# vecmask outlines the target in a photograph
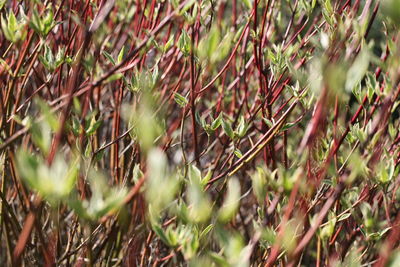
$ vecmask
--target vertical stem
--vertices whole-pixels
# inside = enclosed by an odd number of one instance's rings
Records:
[[[191,89],[190,102],[190,106],[192,122],[193,145],[194,147],[194,156],[197,164],[199,168],[200,167],[200,163],[198,155],[198,143],[196,125],[195,111],[196,113],[195,104],[196,93],[195,88],[195,66],[193,48],[194,50],[195,29],[194,25],[191,26],[192,32],[191,40],[190,59],[190,81]]]

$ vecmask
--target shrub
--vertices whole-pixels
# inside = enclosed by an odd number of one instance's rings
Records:
[[[325,0],[161,1],[14,1],[0,1],[1,30],[0,41],[0,172],[1,176],[0,261],[3,265],[48,266],[52,265],[159,266],[368,266],[397,266],[399,261],[399,111],[399,26],[400,0],[337,1]]]

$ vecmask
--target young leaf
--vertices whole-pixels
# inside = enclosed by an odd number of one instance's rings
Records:
[[[174,94],[174,99],[177,104],[181,107],[183,108],[187,105],[188,101],[185,97],[180,94],[176,92]]]
[[[223,119],[222,120],[222,126],[226,135],[229,137],[231,138],[229,139],[234,139],[234,132],[230,123],[227,121]]]
[[[246,132],[247,132],[248,126],[245,121],[244,116],[240,116],[239,121],[236,132],[237,132],[237,133],[240,138],[244,136],[245,136]]]
[[[240,185],[239,181],[235,178],[231,178],[228,182],[228,191],[223,204],[219,212],[219,216],[218,219],[222,222],[227,222],[233,218],[233,217],[236,213],[239,206],[240,196]]]
[[[163,52],[166,53],[172,46],[174,41],[174,37],[173,34],[165,44],[163,48]]]
[[[95,133],[96,131],[100,126],[102,122],[101,120],[96,120],[95,116],[92,116],[92,117],[86,128],[86,135],[89,136]]]
[[[215,131],[221,124],[222,122],[222,118],[220,114],[212,123],[210,127],[211,129],[211,130]]]
[[[119,53],[117,58],[117,62],[118,64],[122,62],[125,52],[125,46],[122,46],[122,47]]]
[[[243,155],[241,151],[237,148],[234,150],[234,154],[239,158],[241,158]]]
[[[180,37],[178,41],[178,47],[182,53],[185,57],[189,55],[191,48],[191,42],[190,38],[188,34],[185,30],[182,30]]]
[[[101,52],[103,53],[103,54],[109,61],[110,62],[114,65],[117,63],[115,61],[111,54],[106,51]]]
[[[357,57],[353,64],[348,71],[347,76],[347,78],[345,86],[347,91],[351,91],[358,83],[360,83],[365,74],[368,69],[370,57],[368,48],[363,48],[359,55]]]

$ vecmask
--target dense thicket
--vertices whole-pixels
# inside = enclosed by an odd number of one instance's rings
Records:
[[[255,266],[399,266],[400,216],[399,140],[400,44],[400,0],[198,0],[136,0],[34,1],[0,0],[0,208],[0,263],[5,266]]]

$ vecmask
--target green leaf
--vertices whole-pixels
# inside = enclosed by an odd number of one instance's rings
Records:
[[[234,139],[234,132],[230,123],[223,119],[222,122],[222,126],[225,133],[229,138],[230,136],[230,139]]]
[[[226,267],[230,266],[227,260],[222,256],[214,252],[210,252],[209,255],[213,261],[218,265],[216,266]]]
[[[32,15],[29,22],[29,26],[38,34],[42,37],[46,37],[55,25],[57,25],[54,20],[54,16],[52,8],[51,7],[46,10],[44,17],[40,17],[39,12],[38,14],[38,9],[36,8],[33,10]]]
[[[114,65],[117,63],[115,61],[111,54],[106,51],[103,51],[102,53],[109,61],[110,62]]]
[[[4,17],[2,15],[1,18],[1,28],[3,31],[4,35],[6,38],[8,40],[12,42],[14,39],[14,33],[10,32],[9,27],[8,29],[8,24]]]
[[[240,27],[235,34],[232,41],[234,42],[232,43],[236,43],[239,39],[244,29],[244,25],[240,26]]]
[[[384,163],[382,162],[379,166],[378,175],[379,181],[383,184],[385,184],[389,182],[393,179],[395,169],[395,165],[391,159],[389,162]]]
[[[211,130],[215,131],[221,124],[222,122],[222,118],[220,114],[212,123],[210,127],[211,129]]]
[[[215,225],[211,224],[209,225],[205,228],[203,230],[200,234],[199,237],[201,239],[205,237],[214,227],[214,226]]]
[[[87,177],[88,185],[90,185],[91,197],[85,200],[81,203],[77,203],[73,201],[68,204],[77,212],[82,212],[81,208],[83,208],[83,214],[87,220],[93,222],[97,222],[101,218],[112,213],[118,212],[123,205],[127,192],[125,188],[121,187],[110,187],[105,176],[99,171],[92,168],[88,171]]]
[[[89,136],[95,133],[100,126],[102,122],[101,120],[96,121],[95,115],[94,117],[93,115],[87,127],[86,128],[86,135]]]
[[[274,122],[266,118],[263,118],[263,120],[268,127],[270,128],[274,126]]]
[[[33,123],[30,129],[30,131],[32,135],[32,140],[35,145],[36,145],[46,156],[49,151],[51,144],[51,128],[47,122],[43,121],[37,123]]]
[[[373,102],[373,98],[375,93],[375,91],[373,87],[368,87],[367,95],[368,97],[369,103],[372,103]]]
[[[248,125],[245,122],[244,116],[240,116],[239,120],[239,124],[238,124],[237,128],[236,132],[237,130],[238,135],[240,138],[244,136],[245,136],[246,133],[248,129]]]
[[[170,1],[172,5],[174,8],[175,9],[177,9],[179,6],[179,0],[172,0]]]
[[[220,31],[220,30],[215,26],[211,29],[210,34],[208,41],[208,47],[207,45],[208,51],[208,56],[211,57],[211,56],[215,51],[217,48],[219,43],[220,37],[219,35]]]
[[[253,192],[257,199],[260,204],[263,204],[265,199],[267,187],[267,175],[264,170],[260,167],[257,167],[257,168],[256,172],[251,175],[252,185]]]
[[[171,247],[176,247],[178,243],[178,238],[177,233],[173,228],[172,230],[172,226],[169,226],[166,231],[166,235],[168,240],[168,244],[169,243]]]
[[[346,89],[348,92],[352,91],[354,87],[358,85],[361,81],[368,69],[370,57],[368,48],[364,47],[359,54],[350,68],[347,73],[347,77],[345,85]]]
[[[207,185],[208,181],[210,180],[212,176],[212,171],[210,170],[212,169],[208,170],[207,175],[202,178],[201,183],[203,187]]]
[[[152,224],[152,228],[153,230],[161,240],[163,242],[167,245],[170,246],[172,246],[172,243],[171,245],[168,238],[164,232],[164,231],[160,226],[156,224]]]
[[[344,214],[338,217],[337,222],[339,222],[345,220],[351,216],[351,213],[344,213]]]
[[[55,68],[58,68],[64,61],[65,53],[65,49],[66,48],[62,47],[58,49],[55,59]]]
[[[311,7],[313,10],[315,8],[317,0],[312,0]]]
[[[122,47],[119,53],[117,58],[117,62],[118,64],[122,62],[125,52],[125,46],[122,46]]]
[[[200,182],[196,183],[197,182],[193,182],[189,184],[187,191],[187,198],[189,205],[189,218],[191,222],[196,223],[203,223],[207,221],[211,214],[212,210],[212,205],[206,192],[203,191],[203,187]]]
[[[75,161],[72,162],[64,178],[63,193],[66,195],[68,195],[73,189],[75,185],[77,178],[79,174],[79,166],[80,168],[79,162],[79,158],[76,158]]]
[[[17,153],[17,166],[18,166],[22,167],[17,169],[21,177],[27,185],[31,188],[37,188],[37,173],[39,166],[41,163],[39,162],[39,158],[31,154],[27,151],[21,149]]]
[[[177,104],[181,107],[183,108],[187,105],[188,101],[185,97],[180,94],[176,92],[174,94],[174,99]]]
[[[7,0],[0,0],[0,10],[3,8]]]
[[[281,129],[282,132],[287,130],[291,128],[297,124],[295,123],[286,123]]]
[[[199,124],[205,129],[207,128],[207,124],[205,120],[205,117],[201,116],[200,115],[196,110],[195,119],[196,117],[196,122]]]
[[[168,168],[168,164],[167,159],[165,153],[161,149],[157,149],[153,148],[148,153],[147,162],[148,174],[145,185],[145,193],[146,199],[151,206],[154,211],[155,216],[159,216],[159,212],[167,206],[173,200],[178,189],[179,184],[179,180],[177,176],[171,173]]]
[[[187,11],[194,5],[196,1],[194,0],[189,0],[185,5],[179,12],[180,16],[181,15]]]
[[[333,235],[335,227],[337,220],[333,212],[330,212],[329,215],[329,219],[325,226],[324,225],[320,231],[320,234],[322,239],[327,239],[331,237]]]
[[[58,117],[58,115],[53,112],[51,108],[45,101],[40,99],[41,98],[37,98],[36,100],[35,98],[35,103],[39,106],[41,114],[43,115],[44,119],[44,120],[50,127],[53,132],[55,132],[59,130],[60,124]]]
[[[153,69],[153,71],[151,73],[151,88],[155,88],[154,87],[157,83],[159,76],[159,72],[158,65],[156,65]]]
[[[237,148],[234,150],[234,154],[239,158],[241,158],[243,155],[241,151]]]
[[[235,215],[238,209],[240,200],[240,185],[239,181],[235,178],[230,178],[228,182],[228,191],[223,204],[219,212],[219,216],[218,217],[219,221],[225,223],[231,220]]]
[[[44,55],[45,59],[51,67],[51,70],[54,70],[54,67],[55,63],[53,54],[49,46],[47,45],[45,45],[45,50]]]
[[[174,41],[174,37],[173,34],[165,44],[163,48],[163,52],[166,53],[172,46]]]
[[[114,73],[114,74],[107,78],[108,79],[104,82],[107,83],[108,83],[122,79],[124,77],[122,73]]]
[[[49,8],[46,14],[43,19],[43,25],[42,36],[47,36],[47,35],[55,25],[53,14],[53,12],[51,8]]]
[[[325,0],[325,7],[329,14],[332,14],[333,12],[333,10],[332,5],[330,0]]]
[[[92,218],[96,219],[97,220],[110,213],[118,211],[123,204],[126,195],[126,191],[123,189],[118,190],[114,189],[113,189],[100,199],[92,198],[90,202],[93,207]],[[96,202],[100,202],[101,203],[96,203]]]
[[[69,164],[58,154],[56,156],[51,166],[48,166],[40,155],[34,155],[24,150],[19,150],[17,153],[17,160],[18,172],[25,183],[33,190],[37,192],[52,204],[66,199],[66,198],[73,190],[79,171],[79,158],[77,158]]]
[[[191,42],[190,38],[188,34],[185,30],[182,30],[182,32],[178,41],[178,47],[182,53],[185,57],[189,55],[191,50]]]
[[[37,9],[34,9],[32,13],[31,20],[30,18],[29,25],[37,34],[41,35],[43,31],[44,26],[41,20]]]
[[[17,24],[17,20],[13,12],[12,11],[9,13],[8,20],[8,27],[10,31],[15,32],[18,28]]]
[[[225,58],[228,56],[231,50],[232,42],[233,36],[234,38],[233,32],[228,32],[224,37],[221,42],[219,42],[218,46],[215,51],[212,55],[211,60],[211,62],[217,62]]]
[[[194,184],[201,184],[202,177],[201,176],[201,171],[193,164],[189,166],[189,181]]]
[[[15,15],[11,9],[7,15],[7,21],[2,15],[1,18],[1,28],[4,34],[5,38],[11,42],[16,43],[21,40],[25,38],[26,34],[26,30],[24,29],[25,25],[25,23],[23,19],[19,20],[18,22],[15,16]],[[19,12],[23,13],[23,10]]]
[[[252,5],[251,0],[241,0],[244,5],[249,9],[253,8],[252,7]]]
[[[400,2],[397,0],[384,0],[386,1],[382,1],[382,8],[379,9],[382,10],[382,13],[385,18],[389,17],[390,18],[394,21],[393,22],[397,24],[397,26],[400,25]],[[393,51],[395,50],[390,50]]]
[[[81,130],[81,125],[79,121],[76,117],[74,117],[72,118],[72,122],[71,129],[72,131],[75,136],[79,136],[80,135],[82,131]]]
[[[201,40],[198,49],[198,53],[200,57],[204,60],[210,60],[213,56],[216,53],[220,53],[217,49],[218,46],[220,42],[220,30],[218,26],[213,26],[210,31],[207,37]]]
[[[389,123],[388,127],[388,131],[391,138],[392,139],[394,140],[396,138],[397,130],[395,126],[394,127],[393,123]]]

